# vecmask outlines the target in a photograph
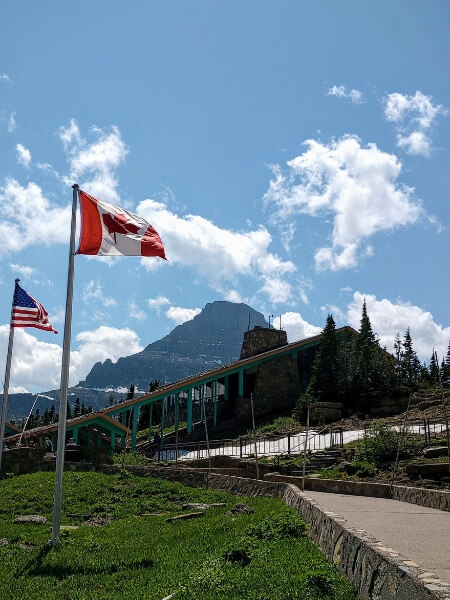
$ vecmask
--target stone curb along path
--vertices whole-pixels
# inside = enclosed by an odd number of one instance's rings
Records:
[[[283,498],[288,505],[298,509],[303,518],[311,525],[310,535],[330,561],[331,559],[355,586],[361,600],[407,599],[412,600],[428,598],[450,599],[450,585],[440,580],[437,576],[422,569],[418,564],[378,541],[375,537],[363,530],[351,527],[342,516],[335,513],[300,491],[296,486],[288,483]]]
[[[263,481],[219,474],[210,474],[188,469],[176,470],[169,468],[127,467],[129,471],[137,475],[159,477],[197,487],[201,486],[227,491],[236,495],[281,497],[286,504],[296,509],[310,526],[310,536],[328,559],[336,564],[340,570],[354,585],[360,600],[450,600],[450,586],[422,568],[416,563],[385,546],[366,531],[349,526],[343,517],[331,511],[304,493],[295,485],[279,481]],[[119,467],[105,467],[104,472],[121,472]]]
[[[292,484],[277,482],[278,488],[269,487],[272,482],[258,481],[212,474],[209,478],[208,487],[224,489],[231,492],[248,495],[279,495],[290,506],[296,509],[306,522],[310,524],[310,536],[329,560],[335,563],[343,574],[353,583],[361,600],[416,600],[429,599],[450,600],[450,586],[394,550],[385,546],[366,531],[349,526],[343,517],[331,511]]]

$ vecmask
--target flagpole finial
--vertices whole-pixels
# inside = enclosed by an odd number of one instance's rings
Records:
[[[72,185],[72,188],[75,189],[79,189],[79,185],[76,183]]]
[[[16,277],[15,282],[17,285],[20,281],[20,279],[18,278],[17,279]]]

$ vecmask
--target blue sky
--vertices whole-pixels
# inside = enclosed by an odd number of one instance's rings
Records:
[[[8,0],[0,4],[0,364],[4,364],[14,278],[20,277],[23,287],[46,307],[59,336],[31,329],[16,331],[11,391],[59,388],[72,183],[77,182],[86,192],[142,215],[160,232],[170,263],[157,259],[76,257],[72,340],[71,385],[84,378],[95,362],[131,354],[160,338],[214,300],[242,301],[281,322],[292,342],[321,330],[330,311],[338,324],[358,326],[364,296],[375,332],[390,351],[397,331],[402,336],[409,325],[418,354],[428,361],[434,346],[443,356],[450,338],[449,298],[450,78],[448,71],[450,6],[447,1],[313,2],[296,0],[227,2],[194,1],[81,1],[74,4],[55,2],[19,4]]]

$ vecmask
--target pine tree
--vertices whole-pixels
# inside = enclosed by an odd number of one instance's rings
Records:
[[[78,417],[82,414],[81,412],[80,399],[81,398],[77,397],[75,402],[73,414],[74,417]]]
[[[440,376],[438,363],[437,363],[434,348],[433,351],[430,361],[429,371],[429,382],[432,386],[436,386],[439,385]]]
[[[148,404],[143,406],[140,413],[139,422],[139,427],[142,428],[149,426],[150,418],[150,404]],[[152,420],[153,424],[160,422],[161,418],[161,402],[153,402],[152,416]],[[161,383],[159,380],[155,379],[149,382],[148,389],[148,394],[154,391],[160,387]]]
[[[417,385],[421,370],[421,364],[414,349],[409,326],[405,333],[403,344],[403,349],[401,357],[402,358],[401,365],[401,371],[403,380],[410,391],[417,389]]]
[[[402,343],[399,332],[398,332],[394,341],[394,348],[397,361],[399,364],[400,362],[402,350]]]
[[[338,394],[338,373],[337,369],[338,361],[337,349],[338,347],[335,329],[335,323],[332,315],[328,315],[325,327],[322,333],[322,339],[313,362],[311,379],[306,393],[310,401],[329,402],[336,401]]]
[[[370,372],[374,349],[377,344],[375,338],[367,312],[366,302],[364,299],[359,335],[356,344],[357,362],[357,366],[360,383],[363,393],[367,393],[369,386]]]
[[[126,401],[131,400],[134,398],[135,394],[135,384],[131,383],[130,386],[129,390],[126,397]]]
[[[43,425],[47,425],[50,424],[50,414],[48,408],[46,408],[43,415],[42,422]]]
[[[447,353],[445,359],[443,374],[442,380],[444,384],[450,384],[450,341],[449,341]]]

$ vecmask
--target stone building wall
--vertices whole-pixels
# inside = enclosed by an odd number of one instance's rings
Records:
[[[245,375],[251,385],[245,385],[244,397],[236,398],[235,405],[235,418],[239,424],[251,421],[251,411],[250,394],[253,394],[254,410],[256,418],[275,413],[286,408],[293,408],[300,393],[300,387],[299,374],[297,362],[289,356],[284,356],[259,365],[254,374]]]
[[[240,359],[251,357],[261,353],[287,345],[287,335],[285,331],[260,327],[256,326],[255,328],[244,333],[244,338],[241,350]]]

